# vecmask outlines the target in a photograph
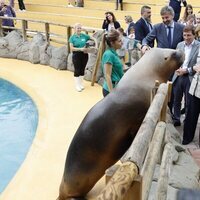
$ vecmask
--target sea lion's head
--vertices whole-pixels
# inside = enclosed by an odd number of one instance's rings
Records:
[[[154,68],[155,72],[159,74],[160,78],[161,76],[165,81],[169,79],[170,75],[171,75],[183,64],[185,57],[184,52],[180,50],[167,49],[157,48],[152,48],[149,53],[155,55],[153,59],[154,59],[154,64],[155,64]]]

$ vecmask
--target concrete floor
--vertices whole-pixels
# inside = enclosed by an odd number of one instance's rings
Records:
[[[89,82],[85,82],[85,90],[82,92],[76,92],[74,86],[73,73],[66,71],[59,71],[47,66],[39,65],[34,65],[28,62],[11,59],[6,59],[0,58],[0,77],[5,79],[17,85],[29,95],[37,105],[39,112],[39,122],[35,138],[28,154],[23,164],[4,192],[0,196],[0,200],[55,200],[58,195],[58,191],[63,172],[67,150],[73,136],[82,120],[91,107],[102,98],[102,88],[96,84],[93,88]],[[97,194],[101,187],[101,181],[98,187],[98,185],[91,191],[90,196]]]

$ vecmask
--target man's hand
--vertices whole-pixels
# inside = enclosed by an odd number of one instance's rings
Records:
[[[195,65],[193,68],[196,72],[200,73],[200,63],[199,65]]]
[[[142,49],[141,50],[144,55],[146,51],[150,50],[150,47],[146,45],[142,46]]]
[[[175,73],[179,76],[183,76],[183,75],[188,73],[187,69],[179,68],[178,71],[177,69]]]

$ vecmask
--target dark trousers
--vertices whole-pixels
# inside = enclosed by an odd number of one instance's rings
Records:
[[[191,142],[193,142],[192,141],[194,137],[197,124],[200,111],[200,99],[196,97],[189,94],[188,96],[189,100],[188,109],[187,107],[187,112],[184,124],[183,137],[183,144],[187,144]]]
[[[24,4],[23,0],[18,0],[19,8],[21,10],[25,10],[26,9]]]
[[[87,53],[79,52],[73,52],[72,59],[72,61],[74,65],[74,75],[75,77],[84,76],[85,67],[86,67],[88,60],[88,55]]]
[[[188,102],[188,98],[190,85],[191,84],[188,75],[182,75],[184,76],[180,76],[176,79],[174,84],[173,85],[173,92],[174,96],[173,105],[173,117],[174,121],[180,121],[181,111],[181,104],[183,96],[184,93],[185,97],[185,103],[186,107],[185,108],[187,113]]]

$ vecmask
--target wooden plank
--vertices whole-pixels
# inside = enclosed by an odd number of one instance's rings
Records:
[[[172,144],[173,143],[167,143],[164,148],[160,170],[160,173],[158,181],[158,185],[156,195],[156,200],[166,200],[167,198],[168,181],[170,173],[170,168],[172,161],[172,148],[174,148]]]
[[[158,160],[158,156],[160,153],[161,149],[165,134],[166,128],[166,123],[162,122],[159,122],[157,125],[151,142],[149,148],[144,164],[142,168],[141,174],[143,178],[142,193],[143,200],[147,200],[148,198],[151,185],[154,172],[156,164]]]
[[[163,83],[159,86],[159,87],[154,99],[144,119],[142,124],[139,129],[135,138],[130,147],[121,160],[122,162],[131,161],[135,163],[138,167],[141,170],[143,162],[147,152],[148,146],[150,142],[160,115],[161,110],[165,99],[167,94],[167,88],[168,90],[167,84]]]

